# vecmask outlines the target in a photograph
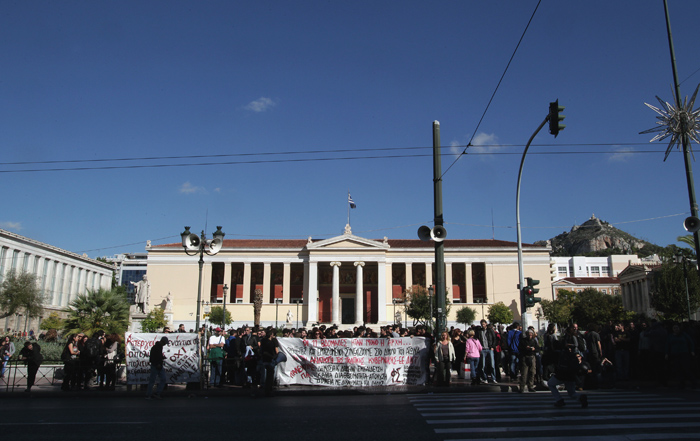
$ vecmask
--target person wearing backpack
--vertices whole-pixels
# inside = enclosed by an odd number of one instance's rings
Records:
[[[522,327],[519,322],[514,322],[511,329],[507,335],[507,343],[509,351],[510,363],[510,376],[513,381],[517,381],[517,377],[519,361],[520,347],[520,340],[522,336]]]
[[[80,357],[83,373],[83,389],[89,389],[89,382],[95,375],[95,370],[99,368],[99,363],[103,361],[103,357],[106,352],[104,346],[104,331],[99,330],[94,333],[92,337],[87,339],[84,344],[84,349],[81,350]]]

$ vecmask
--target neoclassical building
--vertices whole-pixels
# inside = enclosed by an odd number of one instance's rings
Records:
[[[22,310],[13,315],[7,317],[2,321],[4,330],[25,331],[33,330],[38,333],[40,322],[52,312],[56,312],[65,317],[65,309],[76,296],[86,294],[88,290],[110,289],[114,272],[114,266],[47,244],[4,230],[0,230],[0,284],[4,280],[9,271],[34,273],[39,285],[45,296],[43,316],[37,317],[25,317]]]
[[[355,236],[348,227],[343,235],[323,240],[271,240],[225,239],[221,250],[214,256],[204,256],[202,284],[202,312],[213,304],[221,305],[225,286],[227,290],[226,307],[237,324],[253,324],[253,293],[259,289],[263,295],[262,325],[284,324],[289,311],[294,315],[291,323],[307,326],[317,323],[336,324],[344,327],[362,323],[373,324],[394,323],[396,315],[403,314],[402,293],[413,285],[429,286],[435,283],[434,243],[417,240],[389,239],[374,240]],[[463,304],[476,309],[479,320],[492,303],[503,302],[514,310],[515,316],[519,318],[517,243],[497,240],[449,240],[445,243],[445,269],[447,290],[453,305],[447,322],[454,325],[456,312]],[[194,327],[199,274],[198,257],[186,255],[180,242],[147,247],[147,275],[151,288],[150,307],[164,305],[167,295],[171,296],[173,325],[184,323],[188,329]],[[549,248],[523,244],[525,276],[540,279],[541,295],[548,299],[551,292]]]

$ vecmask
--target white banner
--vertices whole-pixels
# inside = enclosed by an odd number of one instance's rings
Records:
[[[150,372],[150,364],[149,359],[150,351],[154,344],[164,336],[169,339],[169,344],[162,349],[166,358],[164,364],[167,382],[172,383],[199,382],[200,378],[198,344],[198,333],[170,333],[166,334],[156,333],[126,333],[125,342],[127,374],[127,384],[148,384]]]
[[[296,338],[278,338],[280,351],[285,353],[288,361],[278,364],[277,375],[281,384],[312,385],[340,387],[347,386],[356,387],[407,385],[423,384],[427,381],[428,349],[425,338],[421,337],[385,339],[362,338],[354,339],[332,339],[304,340]]]

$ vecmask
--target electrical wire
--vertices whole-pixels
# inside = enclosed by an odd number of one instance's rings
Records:
[[[540,0],[533,11],[529,20],[502,74],[494,90],[480,119],[477,124],[467,145],[463,151],[447,169],[442,174],[440,177],[440,181],[445,175],[459,160],[466,153],[468,148],[476,135],[479,128],[488,111],[493,100],[513,60],[536,13],[542,1]]]

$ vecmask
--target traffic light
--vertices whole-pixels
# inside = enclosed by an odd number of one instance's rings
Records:
[[[541,297],[534,297],[539,291],[539,289],[534,287],[540,283],[540,281],[529,277],[526,280],[526,285],[523,289],[526,307],[533,307],[536,303],[541,301]]]
[[[556,138],[560,130],[563,130],[566,126],[560,122],[565,119],[565,116],[559,113],[566,108],[563,106],[559,106],[558,99],[554,102],[550,102],[549,107],[549,128],[550,134],[554,135]]]

